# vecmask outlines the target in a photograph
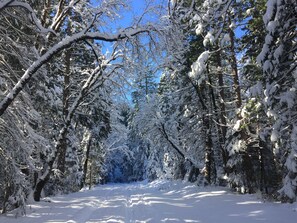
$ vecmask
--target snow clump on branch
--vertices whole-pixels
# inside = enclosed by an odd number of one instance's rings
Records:
[[[201,84],[204,79],[205,79],[205,75],[203,75],[203,73],[206,68],[206,63],[209,57],[209,51],[205,51],[198,57],[197,61],[193,63],[191,67],[191,71],[189,72],[189,76],[194,79],[198,79],[198,84]]]

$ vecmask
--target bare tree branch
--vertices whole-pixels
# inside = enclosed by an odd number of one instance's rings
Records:
[[[14,100],[24,87],[30,80],[32,77],[38,70],[41,66],[45,64],[58,53],[65,49],[69,48],[73,44],[83,40],[91,39],[104,41],[107,42],[114,42],[131,37],[135,36],[141,33],[150,32],[148,31],[152,28],[149,26],[143,27],[132,29],[127,31],[123,31],[117,34],[109,35],[103,33],[97,32],[89,32],[85,33],[85,31],[80,32],[71,36],[67,37],[52,47],[37,60],[26,70],[22,77],[6,97],[1,101],[0,106],[0,117],[8,107]]]
[[[9,6],[9,3],[10,5],[13,1],[14,3],[14,0],[5,0],[2,2],[0,2],[0,11],[4,9],[5,7]]]
[[[0,3],[0,11],[5,7],[19,7],[23,8],[29,12],[31,16],[32,20],[40,31],[40,32],[45,33],[51,32],[53,33],[55,32],[51,29],[47,29],[43,27],[40,21],[37,17],[36,14],[32,8],[28,3],[20,2],[21,1],[16,1],[12,0],[14,1],[7,1],[7,3],[5,4]]]

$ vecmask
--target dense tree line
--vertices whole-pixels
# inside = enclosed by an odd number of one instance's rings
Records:
[[[2,213],[17,207],[23,207],[28,199],[40,200],[42,196],[76,191],[85,186],[112,181],[117,182],[162,178],[187,180],[202,185],[227,185],[243,193],[253,193],[258,191],[284,201],[295,201],[297,194],[297,156],[296,89],[297,67],[296,43],[297,5],[294,0],[217,0],[184,0],[170,1],[165,5],[148,5],[145,12],[135,20],[131,27],[113,30],[110,24],[120,17],[121,11],[128,7],[123,0],[101,0],[94,4],[87,0],[44,0],[40,1],[0,0],[0,200]],[[128,87],[132,103],[123,101],[120,96]],[[157,21],[144,23],[146,14],[159,16]]]
[[[154,169],[147,166],[148,176],[184,179],[202,184],[212,184],[227,185],[242,193],[254,193],[260,191],[263,195],[286,201],[296,201],[297,186],[296,139],[296,46],[296,2],[288,0],[281,1],[249,0],[235,1],[231,0],[221,1],[173,1],[168,5],[169,11],[170,36],[166,38],[167,61],[157,91],[145,102],[141,106],[135,117],[136,127],[144,139],[149,141],[149,163],[153,163]]]
[[[144,24],[141,18],[131,22],[131,27],[121,28],[110,25],[120,17],[120,12],[127,10],[128,6],[125,1],[116,0],[98,1],[94,4],[87,0],[50,0],[36,1],[0,0],[0,7],[0,116],[0,160],[1,164],[0,181],[0,208],[3,213],[17,207],[23,207],[28,199],[39,201],[41,197],[62,192],[66,193],[76,191],[85,186],[104,182],[108,165],[108,154],[117,147],[111,139],[118,132],[122,133],[115,121],[119,115],[117,111],[119,106],[114,100],[120,92],[119,88],[128,78],[127,74],[131,73],[135,66],[134,58],[137,53],[137,48],[148,43],[142,43],[141,36],[149,34],[149,39],[153,38],[157,28],[150,24]],[[150,44],[150,49],[153,50],[155,44]]]

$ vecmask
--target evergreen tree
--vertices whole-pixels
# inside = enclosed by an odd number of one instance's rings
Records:
[[[256,60],[262,65],[263,71],[263,83],[265,99],[264,102],[267,115],[273,119],[273,125],[271,129],[271,140],[279,151],[275,155],[280,157],[281,163],[285,166],[286,170],[282,170],[283,178],[283,186],[280,192],[281,197],[290,200],[296,200],[296,184],[297,179],[296,162],[296,122],[295,117],[296,109],[296,95],[295,91],[296,85],[296,9],[296,1],[287,0],[283,1],[268,1],[266,4],[266,12],[263,17],[266,30],[265,42],[261,52]]]

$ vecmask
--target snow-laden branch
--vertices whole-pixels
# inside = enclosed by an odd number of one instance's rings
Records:
[[[25,72],[21,78],[6,97],[1,101],[0,106],[0,117],[14,100],[19,93],[21,92],[25,85],[29,82],[33,75],[37,72],[40,67],[46,63],[55,55],[65,49],[70,47],[73,44],[83,40],[93,39],[108,42],[114,42],[135,36],[141,33],[149,32],[153,28],[150,26],[141,27],[132,29],[125,30],[115,34],[109,34],[97,32],[88,32],[82,31],[71,36],[67,37],[52,47],[44,54],[29,67]]]
[[[40,31],[41,33],[45,33],[52,32],[54,33],[52,29],[47,29],[43,27],[40,21],[37,17],[36,14],[32,8],[28,3],[12,0],[8,0],[1,3],[0,4],[0,11],[6,7],[19,7],[23,8],[29,12],[32,20],[33,22],[37,27]]]
[[[39,179],[38,185],[40,182],[41,184],[46,181],[49,177],[52,170],[53,170],[53,166],[55,161],[59,155],[60,151],[60,146],[62,145],[62,141],[65,137],[65,135],[66,135],[72,120],[73,116],[77,109],[80,105],[84,98],[85,97],[94,89],[95,82],[99,82],[101,83],[100,87],[104,83],[106,79],[103,77],[103,73],[106,67],[109,63],[111,61],[115,58],[111,56],[111,58],[105,61],[94,69],[84,84],[81,89],[69,110],[69,111],[65,119],[65,122],[63,127],[60,131],[57,141],[56,148],[52,157],[45,170],[43,174]],[[39,201],[38,195],[34,200]]]
[[[13,2],[15,1],[13,0],[2,0],[4,1],[0,2],[0,11],[4,9],[6,7]]]
[[[52,25],[49,27],[53,30],[57,31],[60,26],[61,26],[62,22],[63,21],[65,17],[68,13],[80,0],[71,0],[67,7],[65,7],[62,11],[62,5],[59,5],[59,9],[54,17]],[[59,3],[62,4],[62,2]]]

